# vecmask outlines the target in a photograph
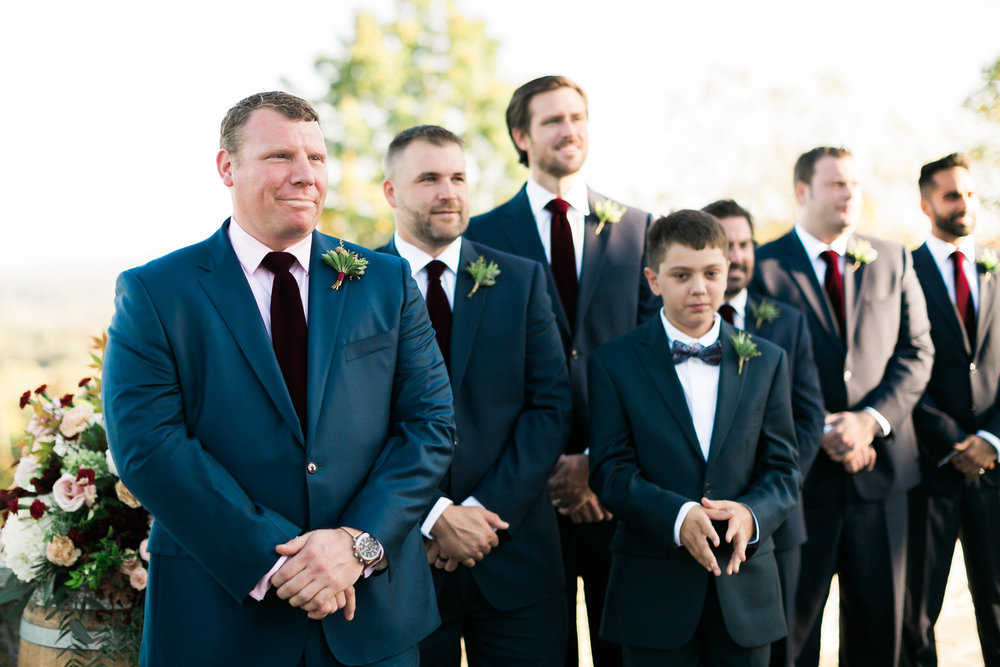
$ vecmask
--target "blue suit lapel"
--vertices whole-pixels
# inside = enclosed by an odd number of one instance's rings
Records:
[[[473,288],[474,282],[466,267],[477,259],[478,255],[469,241],[463,239],[461,246],[459,268],[456,279],[456,288],[454,296],[452,326],[450,348],[450,362],[452,386],[455,393],[459,391],[473,346],[478,334],[479,324],[491,289],[481,287],[471,297],[467,297]]]
[[[786,263],[786,269],[797,285],[805,300],[813,311],[827,333],[831,341],[835,341],[839,351],[843,352],[843,344],[833,317],[831,308],[823,286],[819,284],[811,260],[794,230],[782,237],[782,254]]]
[[[976,344],[978,349],[986,337],[987,331],[993,318],[993,312],[997,301],[996,296],[997,285],[1000,276],[992,276],[981,269],[977,263],[977,274],[979,289],[979,301],[977,313],[977,327]],[[977,257],[972,260],[977,261],[985,247],[976,247]]]
[[[967,353],[972,354],[963,326],[960,322],[957,308],[949,296],[939,269],[926,245],[923,245],[913,252],[914,270],[919,280],[925,296],[931,321],[937,326],[939,320],[935,318],[935,312],[950,330],[952,337],[957,341],[961,341]],[[980,275],[980,309],[982,308],[983,282]]]
[[[596,230],[599,223],[599,219],[594,212],[596,203],[599,195],[588,188],[588,200],[591,213],[585,217],[584,240],[577,306],[577,321],[582,321],[603,271],[609,240],[612,236],[613,224],[607,224],[600,235],[596,235]]]
[[[212,238],[210,246],[211,257],[200,267],[205,271],[200,283],[242,352],[295,437],[303,445],[304,441],[301,427],[251,289],[229,241],[227,233],[229,220]]]
[[[640,345],[635,348],[643,368],[664,404],[672,416],[675,424],[699,460],[704,460],[682,387],[676,373],[671,357],[668,340],[664,331],[661,319],[657,316],[645,323]]]
[[[739,359],[730,337],[736,333],[735,328],[723,322],[721,326],[720,335],[723,355],[720,370],[716,409],[707,463],[709,469],[719,456],[734,420],[739,418],[737,411],[745,379],[752,361],[745,362],[741,373],[738,372]]]
[[[309,274],[307,409],[308,426],[306,430],[310,441],[314,438],[320,411],[328,383],[332,365],[340,358],[339,326],[346,303],[359,288],[360,283],[345,280],[339,290],[332,290],[338,274],[322,260],[322,254],[337,247],[331,238],[314,231]]]

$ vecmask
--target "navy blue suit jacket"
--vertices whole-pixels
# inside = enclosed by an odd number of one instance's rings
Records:
[[[537,261],[543,265],[549,294],[566,354],[573,391],[574,416],[571,435],[565,449],[566,453],[580,453],[588,446],[588,398],[586,367],[588,355],[602,343],[627,332],[657,312],[659,304],[650,291],[642,270],[645,265],[645,235],[652,217],[639,209],[628,208],[619,223],[607,223],[599,236],[595,234],[600,221],[593,212],[585,218],[585,237],[576,311],[576,322],[571,325],[562,306],[524,186],[515,197],[487,213],[473,217],[464,237],[493,248]],[[592,212],[597,202],[607,198],[589,189],[588,196]]]
[[[982,429],[1000,437],[1000,302],[1000,278],[980,271],[978,280],[979,300],[975,346],[970,346],[954,304],[948,294],[940,272],[927,246],[923,245],[913,252],[914,269],[925,294],[935,350],[935,358],[930,380],[913,416],[919,446],[925,487],[932,493],[947,493],[959,490],[966,480],[950,463],[938,468],[937,463],[951,451],[954,444]],[[994,486],[1000,485],[1000,468],[994,468],[976,482]],[[977,256],[984,248],[977,246]]]
[[[620,521],[611,544],[612,561],[601,633],[606,640],[657,649],[676,649],[691,640],[700,619],[711,574],[673,540],[675,521],[684,502],[699,502],[702,496],[745,503],[755,515],[759,528],[759,544],[737,574],[714,579],[728,634],[737,644],[747,647],[773,642],[787,634],[771,536],[797,501],[801,478],[798,470],[786,355],[780,347],[753,337],[761,355],[746,362],[738,373],[738,358],[730,339],[737,330],[725,323],[721,324],[722,358],[714,424],[707,462],[702,453],[682,387],[672,361],[667,337],[659,317],[594,351],[589,362],[591,402],[601,410],[592,410],[591,483],[600,499]]]
[[[803,478],[807,476],[820,447],[824,425],[823,399],[810,336],[804,315],[797,309],[785,303],[775,302],[780,312],[776,319],[769,321],[761,321],[759,327],[752,311],[760,304],[761,299],[751,294],[748,298],[744,322],[746,331],[757,335],[781,347],[787,354],[791,385],[792,410],[795,427],[799,469]],[[801,546],[807,538],[803,506],[799,502],[773,536],[776,548],[780,550]]]
[[[503,541],[470,571],[487,602],[501,610],[518,609],[559,595],[563,589],[563,572],[555,514],[548,491],[547,480],[569,433],[572,401],[563,352],[546,287],[541,264],[494,250],[463,238],[454,298],[450,345],[451,382],[455,405],[457,434],[455,455],[449,473],[436,493],[435,501],[444,495],[459,504],[470,495],[510,524]],[[480,256],[498,265],[500,272],[494,285],[480,288],[469,297],[475,283],[466,268]],[[392,241],[380,251],[399,254]],[[451,576],[434,568],[434,577]]]
[[[392,656],[417,644],[439,621],[417,523],[450,461],[454,429],[450,387],[423,302],[404,262],[348,244],[370,261],[365,276],[331,291],[337,273],[319,257],[336,246],[336,239],[314,232],[309,274],[307,424],[300,425],[247,280],[227,237],[228,221],[213,237],[120,275],[104,370],[104,407],[110,446],[123,481],[155,517],[149,544],[151,555],[142,661],[144,665],[217,664],[295,665],[304,654],[334,656],[343,664],[363,664]],[[389,574],[357,581],[357,615],[349,625],[339,612],[316,622],[272,593],[259,603],[247,594],[276,561],[275,546],[306,531],[345,525],[368,531],[384,545]],[[307,644],[314,623],[321,623],[327,647]]]
[[[906,491],[919,483],[919,468],[911,414],[926,385],[934,357],[924,297],[914,272],[910,253],[898,243],[854,235],[869,242],[878,255],[872,263],[847,268],[844,277],[844,297],[847,332],[842,341],[826,294],[795,230],[757,249],[753,285],[759,293],[791,304],[804,313],[812,339],[826,411],[831,413],[873,407],[891,424],[890,437],[874,439],[878,457],[874,469],[848,476],[859,497],[875,502]],[[813,464],[803,490],[805,503],[822,505],[839,499],[847,471],[821,451]]]

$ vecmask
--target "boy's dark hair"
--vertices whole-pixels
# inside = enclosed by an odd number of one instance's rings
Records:
[[[671,245],[676,243],[699,250],[709,247],[719,248],[725,253],[728,246],[728,240],[724,229],[715,217],[703,211],[686,209],[677,211],[654,221],[647,231],[647,263],[652,270],[657,271]]]

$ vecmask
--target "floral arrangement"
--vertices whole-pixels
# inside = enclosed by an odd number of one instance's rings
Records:
[[[852,262],[851,267],[851,271],[857,271],[862,265],[866,265],[875,261],[878,257],[878,253],[867,240],[861,239],[856,239],[853,248],[847,252],[846,256]]]
[[[1000,271],[1000,259],[995,251],[990,248],[985,248],[976,261],[979,272],[985,276],[988,281],[992,275]]]
[[[338,278],[330,288],[338,291],[345,279],[350,280],[360,279],[364,274],[369,261],[354,251],[347,250],[344,246],[344,242],[342,239],[335,249],[326,252],[322,256],[325,263],[338,272]]]
[[[608,199],[595,203],[595,213],[598,217],[599,223],[595,231],[595,235],[599,235],[607,223],[614,224],[620,222],[627,208]]]
[[[145,546],[150,524],[149,514],[122,483],[108,449],[101,409],[99,374],[107,335],[94,339],[93,365],[98,374],[81,380],[76,392],[52,399],[45,384],[20,397],[20,407],[32,411],[10,489],[0,491],[2,558],[14,575],[0,593],[0,602],[18,600],[17,613],[31,600],[46,607],[81,605],[104,607],[113,622],[106,623],[106,633],[129,637],[135,645],[126,648],[137,653],[147,575]],[[66,629],[82,644],[92,643],[81,623]],[[102,638],[120,656],[121,643]],[[88,596],[72,595],[74,589],[88,592],[90,600],[82,601]]]
[[[474,282],[473,287],[466,297],[470,298],[476,293],[480,287],[489,287],[496,284],[496,277],[501,273],[497,264],[492,261],[487,264],[484,256],[479,256],[475,262],[471,262],[466,266],[466,270],[471,276]]]
[[[753,358],[761,356],[760,352],[750,335],[745,332],[740,332],[731,336],[731,342],[738,356],[738,375],[741,374],[744,364]]]

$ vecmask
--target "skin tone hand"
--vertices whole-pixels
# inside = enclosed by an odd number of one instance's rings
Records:
[[[553,503],[561,515],[569,516],[574,523],[587,523],[611,520],[612,514],[602,506],[593,492],[588,486],[589,472],[588,456],[584,454],[561,455],[549,479],[549,488]]]
[[[472,506],[450,505],[442,513],[430,531],[438,545],[438,552],[435,556],[434,566],[447,572],[453,572],[461,564],[471,568],[484,558],[500,541],[495,531],[508,529],[509,524],[501,519],[497,514],[481,507]]]
[[[692,507],[685,517],[680,530],[680,541],[696,561],[717,577],[722,573],[711,547],[720,546],[720,538],[712,525],[711,521],[727,521],[735,517],[732,508],[709,507],[704,504],[712,504],[708,499],[702,498],[703,505]]]
[[[988,441],[977,435],[969,435],[962,441],[954,445],[954,449],[959,453],[951,458],[952,465],[961,473],[966,476],[972,478],[979,476],[981,470],[992,470],[997,462],[997,450]]]
[[[869,471],[874,468],[877,458],[876,450],[870,444],[869,446],[850,452],[841,461],[845,469],[849,474],[853,474],[863,471]]]
[[[843,462],[852,451],[861,450],[869,446],[877,435],[881,435],[882,431],[878,423],[870,413],[863,411],[841,412],[827,415],[825,422],[828,427],[821,442],[821,446],[834,461]]]
[[[306,533],[276,547],[276,553],[288,558],[272,577],[271,582],[280,598],[285,599],[294,607],[300,607],[307,612],[310,618],[318,620],[343,608],[345,620],[352,621],[356,608],[354,584],[362,574],[363,567],[354,554],[353,539],[342,529],[322,529]]]
[[[726,575],[738,574],[741,563],[746,562],[746,547],[754,535],[755,527],[753,516],[748,507],[740,503],[727,500],[713,501],[703,497],[701,503],[705,510],[730,514],[727,530],[724,538],[726,542],[731,544],[733,548],[733,553],[726,569]]]

